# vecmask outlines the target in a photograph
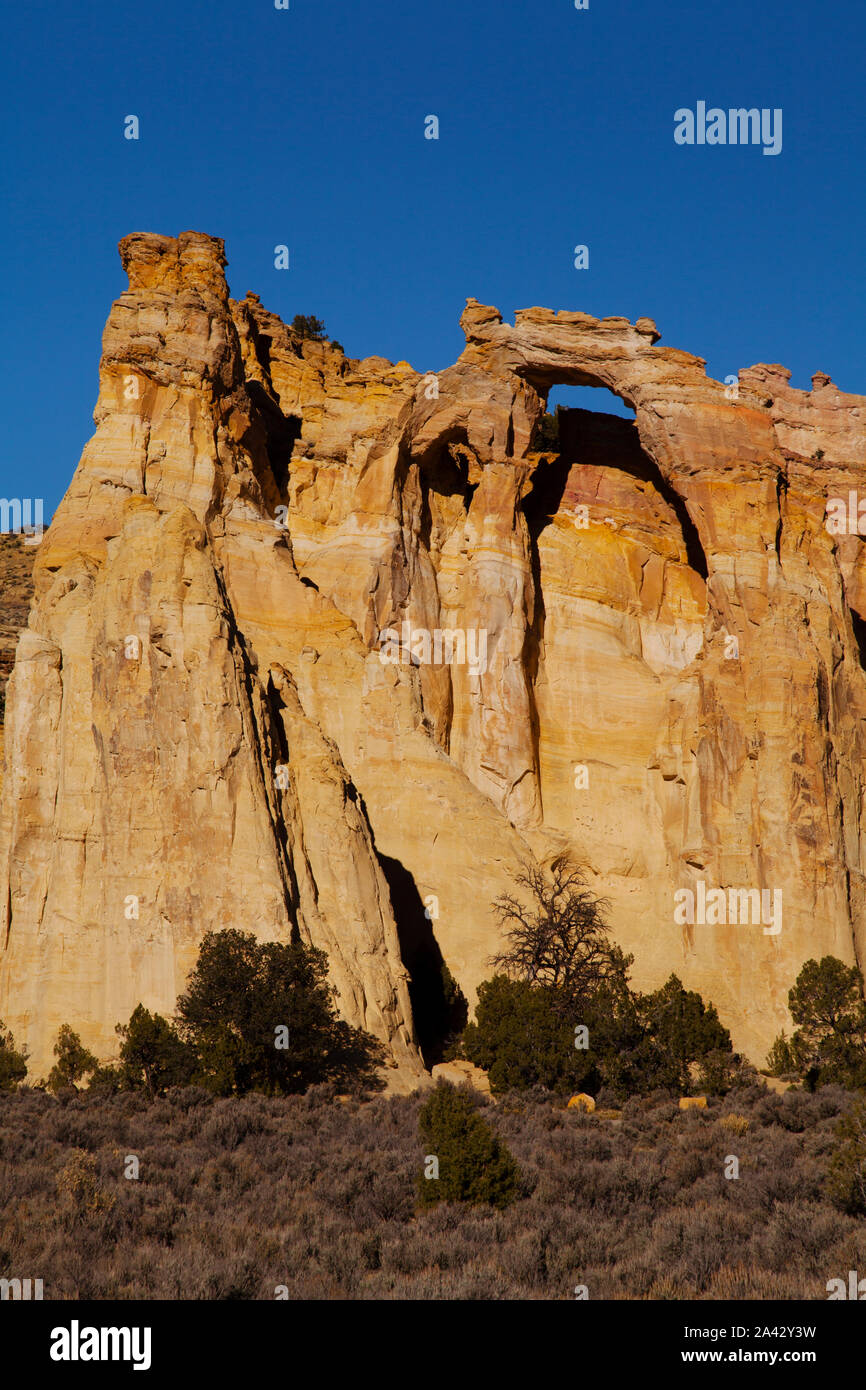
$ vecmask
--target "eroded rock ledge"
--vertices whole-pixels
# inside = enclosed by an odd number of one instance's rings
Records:
[[[520,859],[570,848],[588,865],[644,988],[673,971],[716,1003],[737,1044],[759,1061],[786,1018],[787,991],[808,956],[864,957],[864,756],[866,577],[859,535],[831,536],[824,525],[826,499],[859,487],[866,467],[866,397],[843,394],[820,372],[809,393],[791,388],[784,367],[759,365],[741,373],[737,401],[706,375],[702,359],[662,345],[654,322],[527,308],[509,326],[496,309],[469,300],[461,320],[467,345],[457,364],[432,376],[380,358],[352,360],[333,344],[300,340],[253,295],[230,300],[222,241],[189,231],[175,238],[136,233],[120,242],[130,287],[113,305],[104,334],[96,428],[36,559],[36,594],[8,690],[0,849],[0,1014],[45,1073],[58,1026],[67,1021],[104,1057],[136,1002],[170,1013],[206,929],[238,925],[280,939],[294,931],[327,950],[343,1014],[386,1042],[399,1085],[421,1077],[409,979],[440,952],[471,999],[497,943],[492,901],[510,886]],[[674,892],[698,884],[783,891],[783,926],[676,924]],[[486,633],[486,664],[382,663],[378,644],[383,631]],[[608,387],[635,410],[635,423],[580,410],[562,414],[558,456],[532,447],[549,388],[560,383]]]

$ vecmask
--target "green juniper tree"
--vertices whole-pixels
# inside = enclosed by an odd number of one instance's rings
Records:
[[[0,1091],[15,1091],[27,1075],[27,1063],[28,1055],[26,1051],[16,1049],[13,1036],[0,1021]]]
[[[290,328],[293,333],[302,338],[319,341],[326,338],[326,328],[324,323],[314,315],[294,315]]]
[[[276,1095],[303,1092],[309,1085],[329,1081],[344,1087],[376,1085],[375,1066],[382,1058],[382,1048],[371,1036],[337,1018],[334,1003],[335,989],[328,983],[326,954],[297,940],[287,943],[261,942],[252,934],[232,929],[204,936],[198,961],[176,1006],[180,1037],[196,1052],[198,1081],[220,1095],[243,1094],[253,1089]]]
[[[721,1060],[724,1074],[724,1058],[736,1066],[730,1034],[720,1022],[714,1005],[705,1003],[698,992],[686,990],[676,975],[672,973],[667,982],[655,992],[639,997],[638,1011],[650,1036],[654,1039],[661,1058],[665,1059],[663,1070],[669,1073],[667,1084],[685,1091],[690,1088],[692,1063],[702,1063],[708,1076],[713,1078]]]
[[[424,1170],[418,1177],[419,1200],[422,1207],[434,1206],[441,1201],[459,1201],[476,1204],[487,1203],[502,1209],[520,1196],[520,1172],[510,1152],[492,1131],[469,1096],[445,1082],[440,1082],[425,1101],[419,1116],[419,1129],[426,1148],[425,1171],[430,1169],[429,1159],[436,1159],[437,1176],[425,1176]]]
[[[198,1066],[195,1051],[182,1040],[173,1026],[159,1014],[152,1014],[139,1003],[125,1026],[118,1025],[116,1030],[122,1039],[118,1072],[120,1085],[125,1089],[144,1089],[151,1098],[164,1094],[167,1087],[190,1084]]]
[[[775,1040],[768,1059],[768,1066],[775,1075],[793,1072],[799,1075],[809,1089],[833,1083],[854,1088],[866,1087],[866,1005],[863,998],[863,981],[859,970],[832,956],[825,956],[819,961],[811,959],[804,964],[788,997],[790,1013],[797,1027],[789,1040],[782,1034]]]
[[[56,1093],[67,1086],[77,1090],[77,1083],[87,1075],[96,1071],[99,1060],[83,1046],[80,1038],[68,1024],[61,1025],[53,1051],[57,1061],[49,1075],[47,1084],[49,1090]]]

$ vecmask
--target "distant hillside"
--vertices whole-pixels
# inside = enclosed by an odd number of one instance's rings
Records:
[[[32,576],[33,566],[38,547],[26,545],[19,535],[0,534],[0,731],[3,725],[5,713],[5,690],[14,663],[15,649],[20,631],[26,624],[34,588]]]

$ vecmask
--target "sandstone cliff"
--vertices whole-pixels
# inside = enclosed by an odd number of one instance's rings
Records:
[[[205,929],[234,925],[282,939],[294,928],[327,951],[343,1014],[384,1040],[402,1085],[421,1076],[408,977],[438,950],[471,999],[498,936],[491,906],[529,854],[543,861],[567,846],[587,865],[643,988],[674,971],[717,1005],[737,1044],[759,1062],[786,1017],[786,993],[805,958],[830,952],[852,963],[866,952],[864,753],[866,574],[859,535],[831,535],[823,524],[828,496],[848,497],[866,464],[866,397],[846,396],[821,374],[804,393],[778,365],[743,370],[734,401],[691,354],[661,346],[654,323],[529,308],[506,325],[497,310],[467,301],[461,359],[435,376],[377,358],[354,361],[332,344],[300,340],[254,296],[229,299],[220,240],[189,232],[175,239],[136,233],[120,243],[130,288],[113,305],[105,331],[95,432],[37,554],[34,601],[9,685],[0,841],[0,1014],[45,1072],[57,1027],[67,1021],[104,1057],[136,1002],[170,1013]],[[781,892],[779,925],[678,923],[674,893],[696,885]],[[533,442],[549,389],[558,382],[607,387],[634,409],[635,423],[579,410],[563,413],[557,454],[540,455]],[[436,631],[452,643],[451,660],[430,658]],[[461,660],[454,633],[473,643],[484,660]]]

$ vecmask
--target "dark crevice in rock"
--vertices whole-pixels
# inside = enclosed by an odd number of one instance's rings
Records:
[[[706,583],[708,579],[708,565],[697,527],[691,517],[685,500],[664,478],[657,466],[646,456],[655,475],[653,480],[660,494],[674,510],[681,528],[688,564]]]
[[[561,504],[571,466],[571,460],[564,454],[540,460],[533,474],[531,486],[522,503],[533,545],[533,554],[537,553],[535,543],[543,530],[553,520]]]
[[[450,976],[413,876],[398,859],[376,852],[388,885],[399,939],[402,960],[411,976],[409,990],[416,1035],[425,1066],[429,1069],[443,1059],[449,1037],[464,1028],[468,1015],[467,1001]]]
[[[777,475],[776,484],[776,493],[778,513],[774,541],[777,558],[781,564],[782,508],[788,485],[786,475],[780,471]]]
[[[456,427],[445,432],[417,459],[425,495],[428,488],[444,497],[462,495],[467,511],[477,484],[469,483],[469,460],[470,452],[465,427]]]
[[[252,380],[246,383],[250,398],[257,410],[265,432],[265,448],[270,469],[279,495],[285,497],[288,485],[290,461],[295,444],[301,435],[302,423],[300,416],[283,414],[278,405],[259,382]]]
[[[271,351],[273,340],[271,336],[260,330],[254,318],[255,328],[251,336],[256,357],[265,376],[270,380],[271,368]]]
[[[541,460],[533,474],[530,489],[521,504],[527,524],[533,593],[533,620],[527,629],[525,648],[525,668],[529,694],[530,726],[534,765],[537,776],[539,805],[541,800],[540,757],[541,731],[535,696],[535,689],[539,671],[546,616],[538,541],[540,534],[557,513],[562,500],[571,464],[566,456],[561,455]]]
[[[866,620],[855,609],[849,608],[854,635],[857,645],[859,658],[861,667],[866,671]]]

